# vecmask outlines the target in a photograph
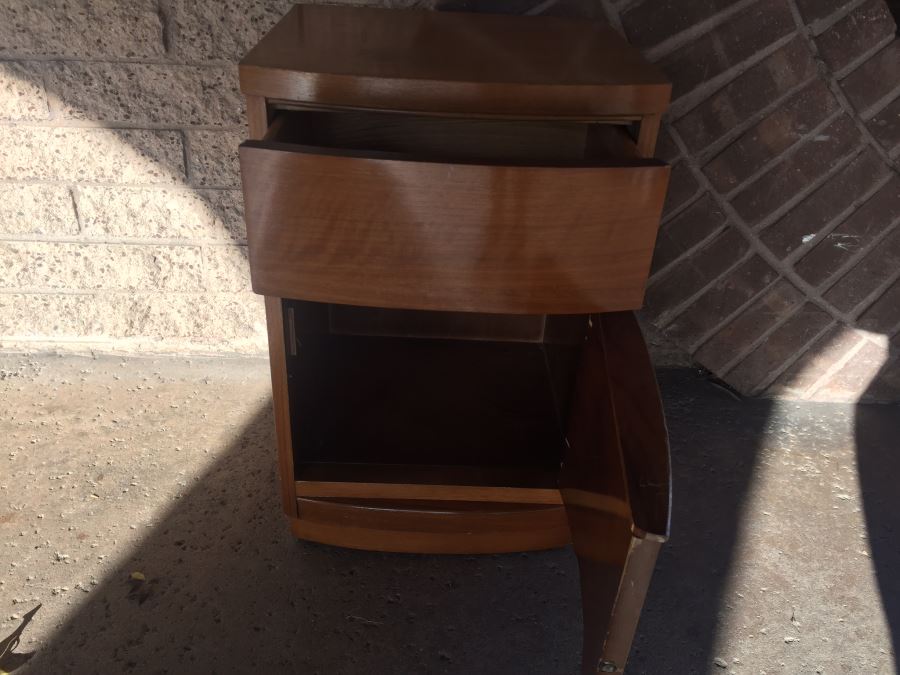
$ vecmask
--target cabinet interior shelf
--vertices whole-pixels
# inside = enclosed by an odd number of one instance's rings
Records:
[[[296,337],[296,355],[288,360],[288,381],[293,425],[295,477],[299,496],[392,497],[402,493],[415,500],[417,490],[398,490],[390,486],[421,486],[433,496],[464,499],[479,495],[487,500],[559,503],[556,482],[565,441],[560,421],[565,401],[553,382],[574,366],[578,351],[571,345],[548,345],[542,343],[319,333]],[[434,492],[441,486],[455,489]],[[495,495],[482,489],[497,488]]]

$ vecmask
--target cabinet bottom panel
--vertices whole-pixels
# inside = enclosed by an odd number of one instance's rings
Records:
[[[336,546],[374,551],[440,554],[487,554],[549,549],[567,545],[571,541],[564,508],[559,505],[364,499],[327,499],[297,498],[298,517],[291,520],[292,531],[298,538]]]

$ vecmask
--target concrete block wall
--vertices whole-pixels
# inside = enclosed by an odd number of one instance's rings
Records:
[[[743,393],[807,398],[896,400],[900,395],[897,334],[900,329],[900,191],[897,174],[900,149],[900,44],[885,0],[364,0],[348,3],[450,10],[556,14],[608,20],[672,77],[675,99],[661,138],[660,153],[675,168],[643,316],[660,361],[696,362]],[[69,347],[117,350],[252,352],[266,349],[262,302],[249,292],[235,147],[245,135],[243,105],[237,89],[235,61],[291,6],[288,0],[7,0],[0,8],[0,273],[0,347],[11,350]]]
[[[199,2],[142,0],[123,3],[112,0],[11,0],[0,5],[0,325],[3,349],[86,348],[129,351],[261,352],[266,348],[264,315],[260,299],[249,292],[236,147],[245,134],[245,114],[234,65],[240,54],[286,10],[290,3]]]

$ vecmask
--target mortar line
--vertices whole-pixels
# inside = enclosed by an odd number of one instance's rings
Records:
[[[849,101],[831,69],[824,63],[819,52],[818,47],[810,33],[809,28],[803,21],[795,0],[788,0],[789,7],[793,15],[798,34],[802,36],[814,58],[821,64],[827,84],[843,108],[851,117],[865,139],[894,171],[898,171],[898,167],[861,119],[859,115]]]
[[[125,237],[101,237],[81,236],[77,237],[62,235],[49,235],[47,239],[42,235],[29,234],[0,234],[0,243],[36,243],[129,246],[135,246],[144,247],[153,245],[170,247],[183,246],[199,246],[246,247],[246,240],[177,238]]]
[[[838,109],[815,127],[805,134],[799,136],[797,140],[763,165],[747,177],[739,184],[728,192],[724,193],[724,198],[730,201],[752,186],[759,180],[773,169],[789,160],[803,150],[805,146],[812,142],[828,127],[837,121],[845,114],[843,110]]]
[[[248,299],[261,297],[248,287],[246,290],[232,291],[206,290],[199,286],[190,290],[167,289],[162,287],[153,287],[133,289],[107,288],[83,289],[32,287],[0,288],[0,296],[48,296],[93,298],[111,296],[132,298],[145,296],[158,298],[162,296],[189,297],[201,296],[206,297],[242,297]]]
[[[138,182],[126,183],[118,183],[107,181],[73,180],[68,178],[48,179],[24,178],[20,179],[12,178],[0,178],[0,186],[50,186],[67,187],[71,185],[77,185],[81,187],[93,187],[142,190],[175,190],[187,192],[193,192],[200,190],[226,192],[240,192],[240,186],[206,185],[197,187],[186,184],[184,177],[176,182],[166,183],[142,183]]]
[[[691,256],[709,244],[718,236],[728,228],[728,224],[726,220],[707,236],[680,254],[679,256],[651,274],[648,278],[648,284],[666,276],[672,267],[686,258]]]
[[[740,0],[735,3],[673,35],[646,50],[645,55],[650,61],[656,61],[699,39],[714,29],[722,25],[739,13],[753,6],[758,0]]]
[[[841,279],[854,269],[866,256],[877,248],[879,244],[900,229],[900,215],[897,215],[883,231],[874,236],[870,242],[856,251],[843,263],[835,270],[831,272],[827,278],[816,286],[822,291],[823,296],[841,281]],[[854,311],[846,313],[846,317],[853,317]]]
[[[660,221],[660,226],[668,223],[682,215],[685,212],[702,199],[702,190],[698,187],[696,191],[687,199],[684,202],[668,212]],[[679,162],[675,161],[671,166],[675,166]]]
[[[752,387],[750,395],[759,395],[766,391],[776,380],[802,358],[809,351],[812,346],[837,325],[839,325],[839,321],[832,317],[832,320],[821,330],[813,336],[797,350],[780,366],[775,368],[765,377]]]
[[[228,347],[228,341],[222,340],[214,343],[197,341],[177,336],[169,336],[159,337],[147,335],[141,335],[127,338],[103,338],[98,336],[80,340],[72,338],[66,339],[53,339],[45,338],[37,339],[0,336],[0,345],[4,350],[4,354],[19,354],[31,356],[56,355],[60,352],[70,355],[96,358],[100,356],[112,356],[133,359],[151,359],[162,356],[185,355],[186,358],[221,359],[267,359],[267,348],[264,344],[257,348],[253,346],[253,338],[239,338],[238,344],[248,345],[249,349],[241,350],[231,348],[227,351],[216,350],[216,344]],[[60,344],[60,349],[46,348],[37,352],[26,344]],[[94,351],[95,347],[102,351],[98,353]],[[160,340],[164,340],[166,344],[160,344]]]
[[[851,313],[854,318],[855,323],[861,316],[886,294],[889,289],[900,279],[900,269],[889,276],[887,280],[881,284],[861,301],[859,302]]]
[[[748,246],[748,251],[738,258],[736,262],[728,267],[720,274],[710,280],[699,289],[674,307],[664,311],[652,322],[660,328],[669,325],[689,308],[708,291],[712,288],[724,277],[728,275],[753,257],[753,252]],[[663,281],[667,275],[662,275]]]
[[[896,35],[892,33],[891,35],[876,42],[874,47],[871,47],[844,66],[836,70],[832,70],[825,64],[823,58],[823,65],[834,75],[835,79],[839,81],[844,79],[889,45],[896,39]]]
[[[195,62],[171,59],[146,57],[133,57],[110,55],[92,57],[57,54],[49,54],[31,55],[21,52],[16,53],[5,53],[0,56],[0,65],[7,62],[20,62],[27,61],[44,62],[53,61],[69,63],[82,63],[120,65],[144,65],[201,68],[209,69],[218,68],[238,68],[238,63],[234,61],[225,59],[199,61]]]
[[[739,138],[752,128],[780,109],[782,105],[818,80],[819,74],[815,74],[791,88],[767,105],[740,123],[732,126],[720,137],[705,147],[698,150],[694,153],[704,164],[719,154]],[[679,121],[701,106],[702,103],[684,115]]]
[[[774,288],[783,278],[779,276],[759,292],[733,312],[724,320],[714,328],[710,330],[693,343],[692,350],[698,351],[709,342],[723,329],[737,319],[748,309]],[[721,367],[718,372],[725,373],[731,370],[734,366],[752,353],[761,344],[766,340],[771,333],[792,317],[797,314],[802,307],[805,299],[801,299],[786,316],[780,319],[755,340],[734,356]]]
[[[750,250],[758,255],[775,270],[787,279],[796,287],[802,291],[813,301],[833,317],[837,319],[842,319],[830,305],[826,303],[817,290],[800,277],[792,268],[786,268],[776,256],[756,238],[755,233],[743,220],[731,204],[713,189],[706,176],[699,169],[690,157],[685,158],[697,179],[712,196],[730,219],[733,225],[749,242]],[[686,148],[683,140],[677,130],[670,128],[670,135],[683,153]]]
[[[854,345],[839,359],[826,369],[824,373],[803,391],[801,395],[805,400],[810,400],[822,386],[841,370],[865,347],[867,341],[864,336]],[[854,329],[847,328],[849,331]]]
[[[682,95],[671,103],[667,115],[672,119],[678,119],[720,90],[735,79],[786,45],[798,35],[795,30],[753,54],[744,60],[710,79],[699,84],[692,90]]]
[[[242,133],[246,130],[244,124],[218,125],[202,124],[198,125],[184,124],[180,122],[167,123],[118,121],[113,120],[46,119],[48,120],[0,120],[0,127],[9,128],[42,129],[64,129],[162,131],[212,131],[228,133]]]
[[[845,5],[837,9],[830,14],[813,21],[808,24],[813,28],[813,33],[816,38],[860,7],[865,4],[869,0],[852,0]]]
[[[889,170],[884,177],[875,182],[869,190],[855,200],[846,208],[822,226],[820,230],[814,233],[814,238],[805,243],[803,243],[782,259],[783,263],[792,266],[820,243],[823,239],[839,227],[855,213],[865,207],[868,202],[883,188],[889,183],[894,176]],[[757,230],[760,234],[766,229]]]
[[[818,177],[754,225],[748,227],[755,232],[759,232],[773,225],[808,198],[829,181],[840,173],[860,156],[869,145],[861,141],[858,146],[849,151],[830,169],[822,175]]]
[[[697,350],[714,337],[720,331],[742,314],[773,288],[784,277],[778,276],[770,283],[755,293],[745,301],[736,309],[726,316],[712,328],[702,335],[699,339],[694,341],[692,347]]]
[[[882,112],[900,96],[900,84],[884,96],[860,113],[859,116],[866,121],[870,121],[877,115]]]

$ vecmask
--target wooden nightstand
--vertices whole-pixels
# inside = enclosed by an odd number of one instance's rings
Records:
[[[240,65],[242,91],[247,95],[251,139],[240,150],[253,289],[266,297],[282,501],[296,537],[342,546],[404,552],[479,553],[540,549],[573,543],[580,563],[585,624],[584,673],[622,672],[659,546],[668,533],[670,478],[666,431],[651,363],[632,311],[641,305],[668,179],[669,168],[651,157],[671,86],[617,34],[604,24],[549,18],[296,5]]]

